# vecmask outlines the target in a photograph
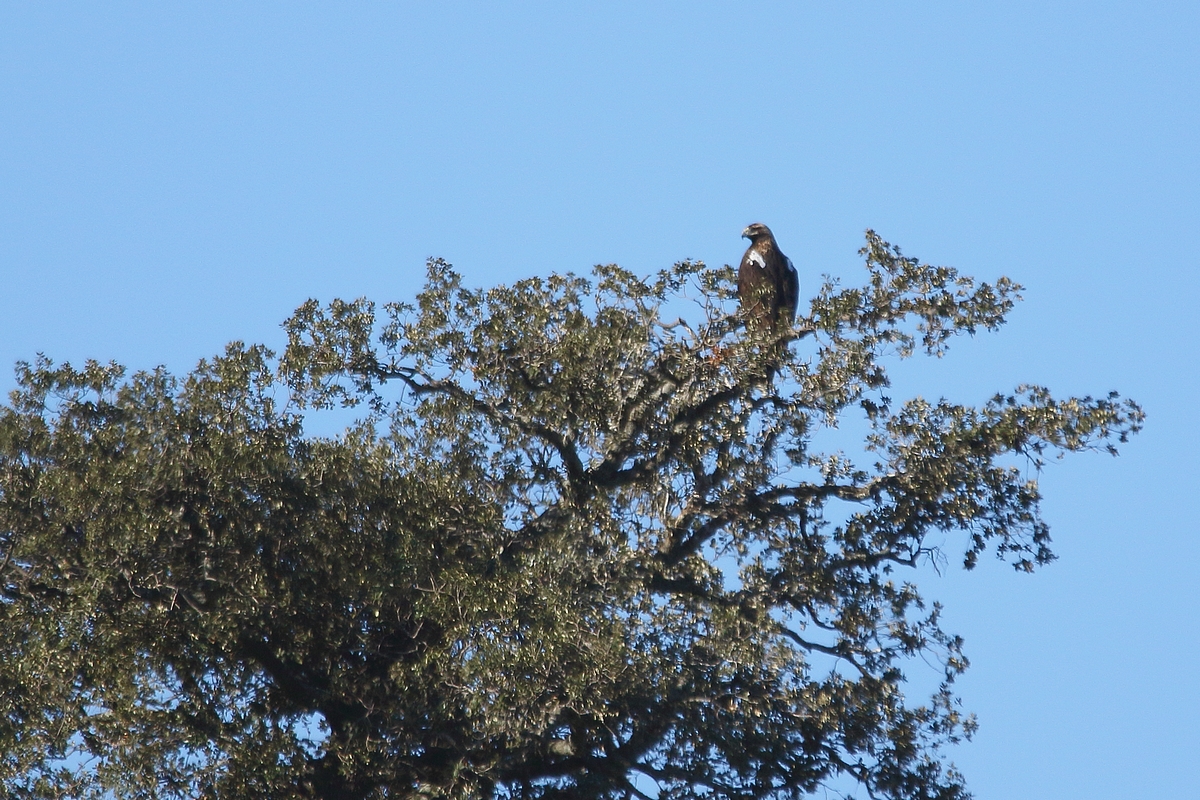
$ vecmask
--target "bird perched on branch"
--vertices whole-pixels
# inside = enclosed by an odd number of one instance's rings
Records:
[[[742,259],[738,272],[738,296],[749,326],[760,329],[773,329],[790,326],[794,319],[798,303],[799,289],[798,274],[789,258],[782,253],[770,229],[761,223],[754,223],[743,229],[742,236],[751,242]]]

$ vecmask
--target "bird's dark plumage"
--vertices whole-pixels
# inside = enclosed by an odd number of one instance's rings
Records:
[[[790,326],[794,320],[799,296],[798,274],[791,262],[781,251],[770,229],[761,223],[753,223],[744,229],[742,236],[752,241],[741,261],[738,273],[738,295],[749,324],[759,327]]]

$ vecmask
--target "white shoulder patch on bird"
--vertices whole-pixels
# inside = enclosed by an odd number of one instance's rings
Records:
[[[765,262],[760,253],[756,250],[750,250],[747,254],[747,259],[756,266],[761,269],[765,269]]]

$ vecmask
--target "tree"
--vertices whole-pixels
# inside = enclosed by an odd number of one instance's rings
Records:
[[[1044,459],[1069,451],[1109,449],[1141,427],[1142,410],[1116,396],[1057,400],[1037,386],[997,395],[976,408],[919,398],[892,402],[885,368],[919,351],[940,356],[952,335],[999,327],[1021,288],[1005,278],[980,285],[950,269],[922,264],[867,232],[865,286],[847,289],[828,279],[780,345],[746,331],[732,301],[733,271],[685,261],[645,281],[615,266],[597,267],[594,282],[568,274],[482,291],[465,289],[449,265],[434,259],[415,305],[308,301],[285,324],[289,342],[282,356],[236,342],[180,380],[160,369],[127,377],[118,365],[21,364],[11,403],[0,411],[0,782],[9,797],[581,797],[802,797],[829,781],[853,778],[870,797],[956,799],[967,795],[942,748],[973,731],[951,688],[966,662],[960,642],[899,572],[935,558],[930,535],[960,531],[966,568],[988,549],[1023,571],[1052,560],[1035,476]],[[902,668],[917,655],[940,665],[942,685],[926,703],[909,703]],[[358,409],[356,423],[334,438],[305,435],[305,414],[341,405]],[[857,417],[868,433],[856,452],[822,452],[831,428]],[[666,322],[668,307],[693,316]]]

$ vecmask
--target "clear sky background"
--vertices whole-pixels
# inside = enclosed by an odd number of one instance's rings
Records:
[[[920,394],[974,404],[1023,382],[1043,383],[1063,395],[1118,391],[1145,404],[1148,426],[1118,457],[1079,455],[1049,467],[1042,485],[1059,561],[1029,577],[989,559],[973,572],[922,576],[927,593],[946,602],[948,628],[964,634],[972,664],[959,689],[982,723],[975,741],[951,752],[980,799],[1195,797],[1200,734],[1198,527],[1197,235],[1200,223],[1200,3],[523,3],[509,11],[494,3],[6,3],[0,6],[0,389],[12,388],[11,363],[44,352],[59,361],[94,358],[182,372],[232,339],[282,344],[281,321],[305,298],[409,299],[421,286],[426,256],[445,256],[476,286],[614,262],[645,274],[685,257],[737,264],[742,226],[758,219],[772,226],[810,293],[823,272],[858,280],[862,231],[869,226],[910,254],[989,280],[1003,273],[1026,286],[1025,299],[1002,332],[954,342],[948,358],[897,370],[896,398]]]

